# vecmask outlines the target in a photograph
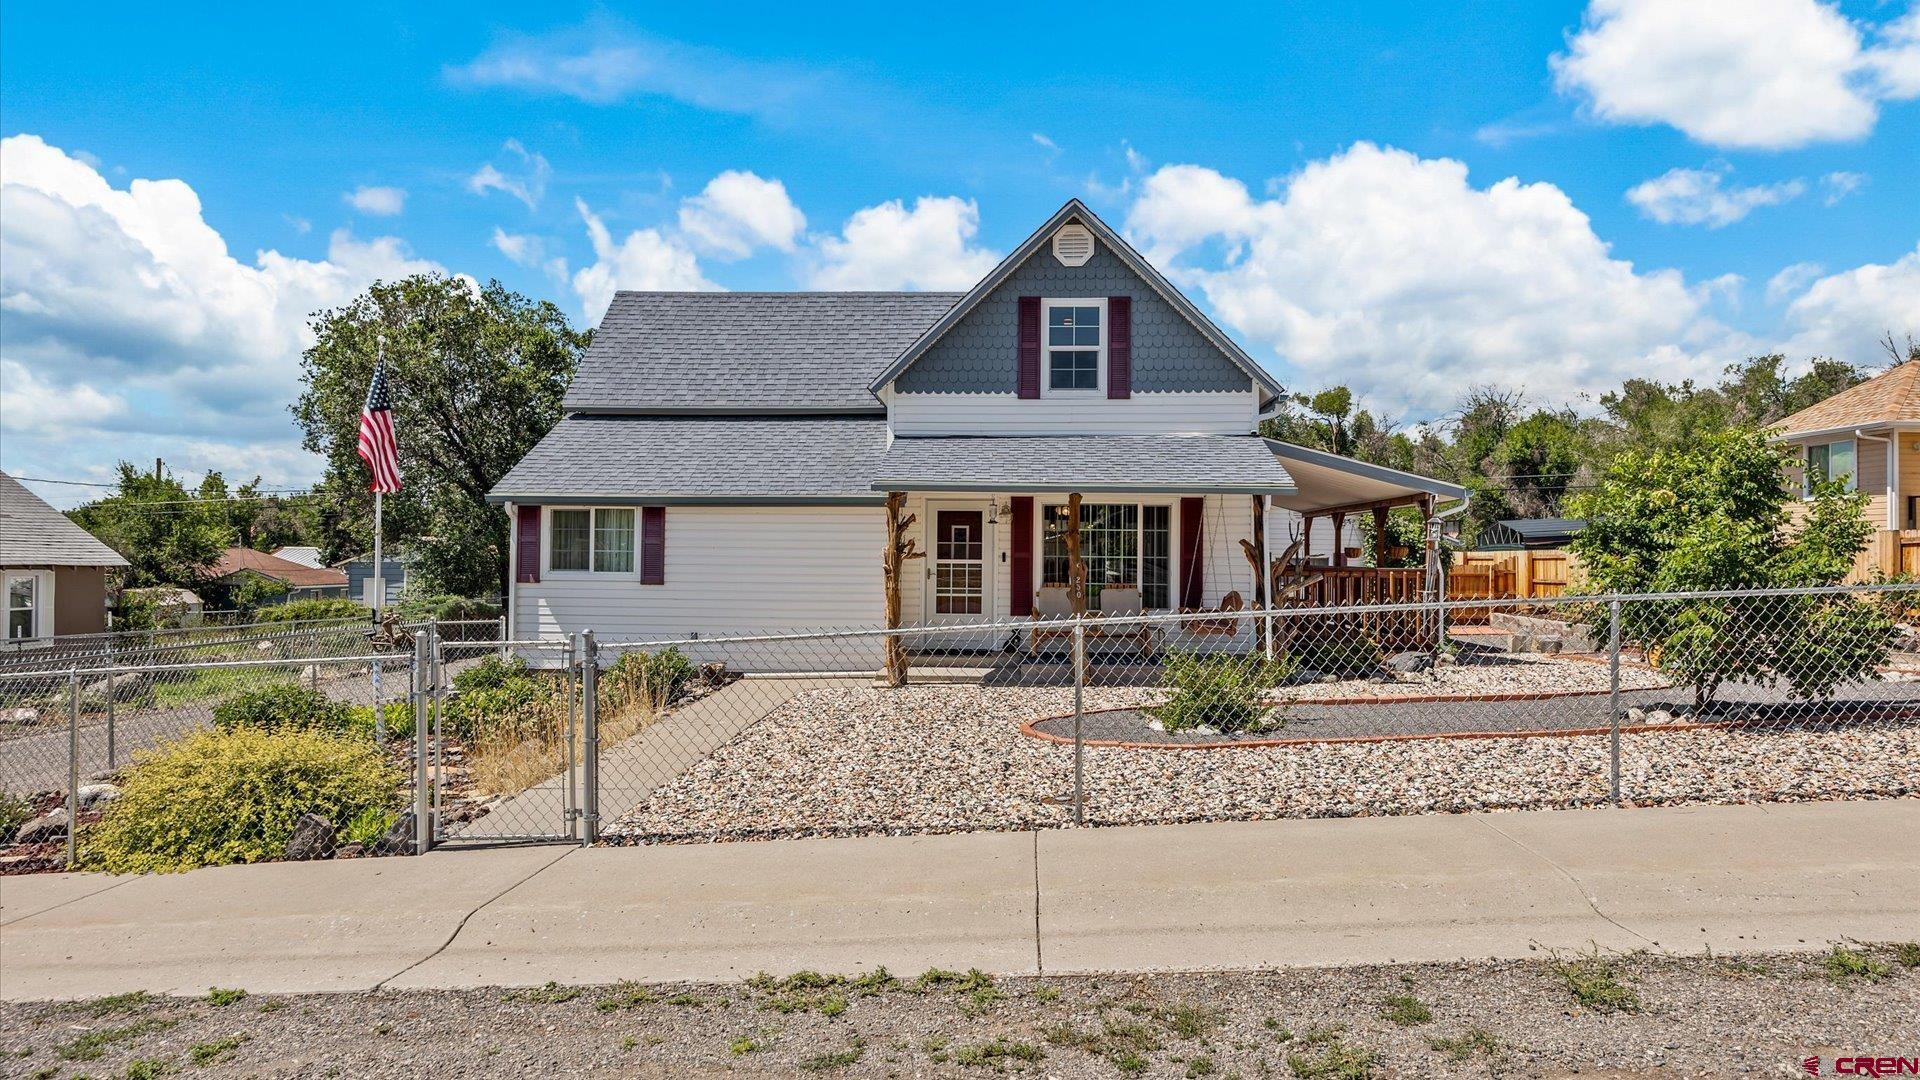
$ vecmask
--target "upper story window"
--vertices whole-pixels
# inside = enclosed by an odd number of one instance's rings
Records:
[[[1045,299],[1043,303],[1043,324],[1045,328],[1045,390],[1047,394],[1104,393],[1107,337],[1107,301],[1103,299]]]
[[[1828,443],[1808,445],[1806,449],[1803,494],[1811,496],[1815,482],[1839,480],[1844,482],[1845,491],[1857,490],[1856,445],[1854,439]]]
[[[635,511],[631,508],[577,508],[550,510],[549,571],[566,571],[631,574],[634,570],[635,546]]]

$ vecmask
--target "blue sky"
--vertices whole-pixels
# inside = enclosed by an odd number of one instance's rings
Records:
[[[591,323],[613,287],[961,287],[1072,195],[1127,232],[1287,384],[1306,390],[1341,380],[1406,422],[1443,415],[1460,387],[1490,381],[1577,406],[1628,376],[1705,377],[1749,352],[1823,353],[1874,363],[1879,335],[1920,331],[1920,15],[1905,3],[1600,1],[1594,3],[1343,4],[1077,10],[988,5],[939,22],[878,5],[593,6],[265,9],[245,15],[140,6],[8,5],[0,31],[4,203],[0,236],[0,467],[31,476],[97,480],[122,456],[301,485],[318,474],[287,418],[307,311],[343,301],[374,278],[428,267],[503,281]],[[64,506],[84,491],[39,486]]]

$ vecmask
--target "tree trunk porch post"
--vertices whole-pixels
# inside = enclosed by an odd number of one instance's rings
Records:
[[[1085,614],[1087,607],[1087,577],[1081,545],[1081,514],[1082,494],[1075,492],[1069,494],[1066,542],[1069,566],[1069,593],[1073,611],[1076,616]]]
[[[883,554],[883,573],[885,589],[884,616],[887,629],[896,630],[902,626],[901,577],[906,561],[924,557],[924,553],[918,550],[917,539],[908,534],[918,515],[903,515],[907,494],[903,492],[888,492],[886,504],[887,542]],[[884,640],[884,673],[888,686],[897,688],[905,685],[908,673],[908,657],[903,643],[899,635],[889,634]]]

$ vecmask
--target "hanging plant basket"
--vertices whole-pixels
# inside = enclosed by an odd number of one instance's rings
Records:
[[[1386,551],[1388,557],[1396,560],[1406,558],[1410,552],[1410,548],[1404,545],[1395,545],[1387,547]]]

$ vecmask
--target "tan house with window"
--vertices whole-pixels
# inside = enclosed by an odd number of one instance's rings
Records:
[[[1851,489],[1867,493],[1866,513],[1876,530],[1874,539],[1856,567],[1856,577],[1869,578],[1877,574],[1920,573],[1920,362],[1907,362],[1777,422],[1777,439],[1796,446],[1799,463],[1795,478],[1804,499],[1811,477],[1844,480]]]
[[[107,629],[108,573],[128,565],[123,557],[34,494],[13,477],[0,472],[0,600],[4,601],[4,641],[27,642],[67,635],[97,633]]]

